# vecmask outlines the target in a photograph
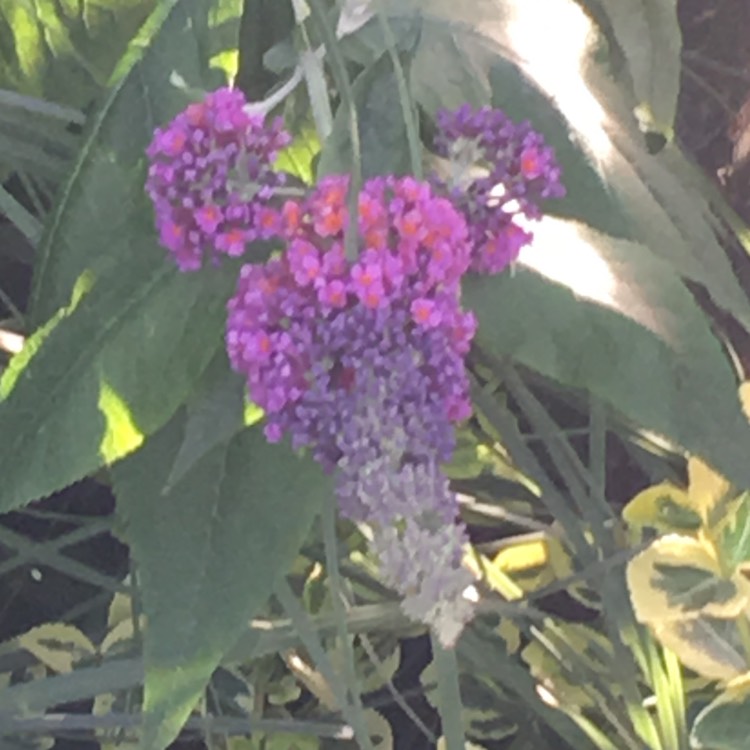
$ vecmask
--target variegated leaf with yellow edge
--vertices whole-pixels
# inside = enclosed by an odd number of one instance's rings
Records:
[[[737,494],[733,489],[730,483],[698,456],[691,456],[688,461],[688,495],[691,507],[700,515],[706,528],[711,530],[719,526],[725,519],[731,515],[731,506],[736,503]]]
[[[96,648],[89,638],[73,625],[58,622],[44,624],[34,628],[18,637],[17,642],[20,647],[30,653],[50,670],[60,674],[71,672],[76,664],[87,658],[93,657],[96,653]]]
[[[744,655],[736,620],[725,620],[701,616],[691,619],[663,622],[652,625],[654,636],[666,647],[676,654],[684,665],[698,674],[713,680],[730,680],[744,673],[749,668]]]
[[[750,673],[746,673],[731,681],[724,691],[698,714],[691,730],[690,738],[691,748],[698,750],[747,750],[750,733]]]
[[[750,599],[750,584],[739,573],[730,578],[723,576],[719,565],[709,545],[689,536],[668,535],[657,540],[630,561],[627,567],[627,582],[636,617],[640,622],[649,624],[680,620],[702,614],[710,617],[733,618],[743,611]]]
[[[461,701],[461,721],[466,735],[476,743],[486,742],[494,744],[505,741],[519,731],[519,721],[523,722],[523,716],[519,714],[518,706],[514,705],[515,711],[508,709],[508,698],[489,676],[467,671],[460,671],[459,678]],[[420,674],[420,682],[425,690],[424,696],[434,709],[439,710],[439,701],[436,687],[437,679],[437,667],[432,660]],[[466,747],[484,747],[467,742]],[[492,641],[486,641],[486,646],[492,649]],[[442,746],[438,740],[438,747]]]
[[[648,527],[665,533],[674,532],[685,534],[697,532],[701,525],[701,518],[691,505],[688,492],[669,482],[663,482],[647,488],[635,496],[625,507],[622,512],[623,519],[631,528],[639,530]]]

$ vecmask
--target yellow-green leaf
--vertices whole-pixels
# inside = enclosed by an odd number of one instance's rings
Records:
[[[729,482],[698,456],[691,456],[688,462],[688,474],[689,480],[688,495],[691,507],[698,512],[708,527],[712,527],[721,521],[724,516],[724,511],[732,496],[732,488]]]
[[[738,676],[746,671],[748,667],[745,660],[736,621],[732,620],[722,620],[706,617],[700,617],[692,619],[660,622],[652,627],[655,637],[665,646],[674,652],[683,664],[697,673],[712,680],[729,680]]]
[[[49,623],[37,627],[20,636],[17,641],[19,646],[30,653],[50,670],[59,673],[69,673],[81,659],[96,653],[96,649],[94,645],[79,629],[72,625],[63,623]]]
[[[645,527],[653,528],[661,532],[676,532],[688,534],[697,531],[701,524],[701,518],[690,505],[688,493],[670,482],[664,482],[649,487],[638,494],[626,505],[622,512],[623,519],[631,527],[639,530]]]

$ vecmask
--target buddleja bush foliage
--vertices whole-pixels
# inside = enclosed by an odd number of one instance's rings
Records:
[[[671,139],[679,79],[679,35],[673,2],[503,0],[324,3],[246,2],[239,34],[227,48],[216,28],[232,3],[171,0],[158,4],[119,63],[49,218],[38,249],[30,313],[34,333],[0,378],[0,511],[14,510],[109,466],[123,533],[135,561],[147,624],[143,637],[143,748],[165,748],[188,719],[216,669],[246,637],[245,652],[262,653],[259,631],[247,629],[274,593],[297,625],[305,622],[284,579],[319,513],[331,531],[334,498],[343,517],[357,523],[386,583],[411,623],[428,626],[434,635],[439,707],[448,746],[463,747],[461,704],[527,705],[531,724],[548,725],[572,746],[686,748],[685,686],[673,653],[659,650],[627,606],[624,576],[615,574],[580,598],[602,611],[608,636],[544,619],[495,624],[489,589],[518,600],[619,552],[601,476],[581,466],[518,371],[536,374],[587,397],[591,405],[592,459],[601,458],[608,419],[627,423],[711,464],[736,487],[750,487],[750,425],[740,410],[733,366],[684,281],[699,284],[712,302],[749,328],[750,306],[721,248],[731,220]],[[691,506],[690,532],[653,541],[627,568],[636,617],[700,675],[735,681],[695,723],[693,747],[735,747],[710,717],[745,697],[746,657],[695,657],[696,639],[682,632],[699,622],[730,621],[738,633],[727,649],[745,643],[742,512],[726,528]],[[476,478],[490,464],[522,482],[564,529],[566,538],[516,539],[492,559],[471,548],[449,478]],[[13,687],[0,692],[0,717],[43,710],[59,702],[132,687],[142,678],[138,660],[100,668],[94,680]],[[545,438],[565,492],[545,474],[519,433],[500,383]],[[367,735],[355,697],[340,693],[321,701]],[[329,535],[326,545],[334,611],[338,606],[336,559]],[[579,651],[589,660],[584,678],[560,667]],[[543,555],[538,579],[518,581],[536,554]],[[236,47],[242,91],[225,79]],[[644,685],[657,694],[658,716],[643,708]],[[558,694],[554,710],[537,699],[538,685]],[[607,684],[607,669],[623,667],[621,689]],[[734,568],[712,553],[726,542]],[[315,641],[299,631],[316,662]]]

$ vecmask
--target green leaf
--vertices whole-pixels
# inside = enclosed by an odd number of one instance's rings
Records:
[[[165,492],[165,484],[184,438],[184,418],[178,417],[150,439],[143,449],[112,469],[119,513],[125,521],[127,537],[138,568],[148,626],[144,643],[146,670],[144,708],[146,715],[142,745],[152,750],[163,748],[174,738],[197,701],[214,669],[247,627],[247,623],[267,601],[279,576],[289,568],[323,500],[332,493],[332,481],[311,460],[298,458],[284,446],[268,445],[259,426],[243,431],[229,443],[220,445],[200,459],[173,488]]]
[[[163,3],[152,15],[121,64],[111,94],[92,124],[78,161],[49,221],[40,249],[32,300],[32,317],[36,325],[55,316],[67,304],[74,284],[81,277],[94,286],[74,311],[68,310],[31,359],[23,352],[12,372],[13,382],[2,383],[7,397],[0,405],[0,469],[4,478],[0,509],[9,510],[54,491],[127,454],[172,416],[221,344],[225,302],[233,289],[232,265],[190,277],[177,273],[156,241],[151,208],[144,192],[145,165],[144,152],[155,126],[168,120],[189,101],[185,89],[176,86],[176,79],[197,86],[210,80],[201,59],[205,34],[206,5],[196,0]]]
[[[307,185],[311,185],[314,181],[314,160],[320,152],[320,143],[314,126],[307,122],[294,137],[292,143],[279,154],[274,167],[277,171],[285,172],[297,177]]]
[[[6,88],[60,102],[70,106],[84,108],[103,89],[119,57],[123,54],[130,39],[158,3],[154,0],[84,0],[72,2],[0,0],[0,36],[6,41],[0,54],[0,87]]]
[[[467,278],[464,287],[464,300],[480,319],[476,342],[496,356],[507,356],[563,384],[588,390],[631,420],[706,458],[715,468],[739,486],[750,486],[750,467],[746,459],[750,446],[750,427],[741,412],[733,372],[699,308],[674,272],[641,244],[604,235],[575,222],[546,217],[534,226],[535,240],[513,275]]]
[[[750,681],[746,675],[737,680],[699,713],[695,720],[690,735],[690,747],[696,750],[746,750],[750,733]]]
[[[662,536],[628,562],[626,571],[628,589],[636,618],[639,622],[655,625],[701,616],[730,619],[738,617],[748,603],[748,585],[741,577],[735,576],[730,580],[720,569],[711,546],[693,537],[673,535]]]
[[[672,136],[680,83],[682,38],[678,20],[676,0],[639,0],[626,4],[618,0],[596,0],[596,5],[602,8],[606,14],[611,35],[622,52],[625,59],[637,104],[636,115],[644,132],[656,132],[671,140]]]
[[[77,161],[57,200],[40,245],[30,304],[32,325],[39,325],[67,302],[73,285],[84,271],[89,270],[99,277],[105,272],[114,270],[124,275],[129,273],[132,254],[142,251],[135,237],[154,236],[151,208],[143,198],[145,177],[145,151],[156,127],[165,124],[190,102],[189,91],[209,88],[219,80],[209,72],[204,59],[209,40],[206,16],[207,4],[196,0],[168,0],[159,5],[132,43],[117,68],[109,94],[92,121]]]
[[[685,608],[692,610],[699,610],[714,602],[719,605],[724,605],[734,599],[737,595],[736,587],[732,581],[719,578],[715,572],[693,567],[689,565],[676,565],[655,563],[654,568],[654,576],[651,582],[653,586],[665,592],[669,606]]]
[[[361,147],[362,173],[364,178],[385,174],[406,174],[410,167],[406,127],[403,121],[396,77],[391,60],[385,54],[357,77],[352,86],[355,104],[357,109]],[[351,147],[349,114],[342,104],[334,116],[333,131],[323,146],[318,166],[318,176],[350,172]]]
[[[455,108],[466,102],[476,105],[487,104],[490,93],[486,66],[480,61],[487,52],[480,52],[482,42],[481,37],[469,26],[475,19],[476,4],[472,11],[462,9],[464,18],[458,24],[457,19],[419,10],[422,20],[419,41],[411,68],[410,80],[415,100],[428,112],[432,114],[440,107]],[[403,2],[404,10],[394,3],[394,13],[403,12],[415,2]]]
[[[230,440],[244,425],[243,415],[245,408],[245,384],[242,378],[230,369],[226,354],[223,350],[217,353],[187,405],[187,417],[184,438],[171,469],[166,485],[169,489],[185,475],[197,461],[217,446]]]
[[[132,232],[128,243],[121,246],[130,258],[127,271],[112,273],[98,281],[72,312],[60,319],[25,366],[14,374],[15,382],[6,399],[0,403],[0,474],[3,478],[0,511],[8,511],[68,485],[137,448],[145,437],[163,425],[176,411],[221,344],[226,301],[235,282],[231,266],[204,274],[181,274],[163,257],[164,253],[149,235]]]

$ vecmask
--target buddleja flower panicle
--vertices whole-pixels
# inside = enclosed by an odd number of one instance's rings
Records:
[[[500,272],[517,259],[522,248],[530,243],[533,237],[526,221],[541,218],[541,202],[547,199],[564,197],[565,191],[554,151],[527,121],[515,124],[503,111],[488,107],[474,108],[464,105],[453,111],[441,110],[437,116],[438,133],[435,142],[438,154],[449,159],[456,173],[451,181],[434,178],[447,191],[455,205],[464,213],[469,227],[473,249],[472,269],[479,272],[492,273]]]
[[[190,105],[166,126],[156,130],[146,153],[150,162],[146,188],[154,206],[156,226],[162,245],[169,250],[181,271],[191,271],[200,269],[207,255],[214,262],[222,255],[241,256],[250,242],[273,235],[276,228],[268,226],[269,218],[265,205],[285,181],[284,175],[273,171],[272,166],[279,151],[289,144],[290,136],[284,131],[280,118],[266,124],[262,115],[247,113],[244,95],[238,89],[222,88],[207,95],[202,101]]]
[[[407,178],[376,179],[366,183],[359,198],[361,236],[370,240],[354,263],[348,262],[343,251],[347,219],[347,177],[333,177],[323,180],[300,205],[283,207],[281,237],[287,241],[287,251],[264,266],[246,266],[241,273],[236,293],[229,304],[227,346],[233,367],[247,375],[250,394],[268,413],[268,435],[275,437],[289,431],[296,445],[318,444],[319,427],[296,417],[293,407],[307,395],[322,409],[325,392],[335,390],[341,398],[354,386],[348,381],[364,367],[377,370],[387,341],[403,349],[410,335],[415,347],[421,347],[422,369],[433,373],[431,387],[445,390],[449,379],[456,377],[444,396],[444,406],[454,419],[462,419],[470,412],[462,360],[475,329],[474,316],[459,309],[459,282],[469,263],[466,223],[446,199],[434,196],[428,186]],[[325,373],[324,387],[317,388],[313,364],[333,363]],[[309,405],[301,403],[305,417],[310,411]]]
[[[554,153],[528,123],[514,124],[501,110],[465,107],[438,115],[437,150],[457,168],[452,180],[377,177],[366,182],[358,196],[356,217],[349,216],[347,176],[327,176],[300,199],[280,199],[284,177],[271,169],[277,153],[290,140],[278,120],[268,124],[247,112],[241,92],[221,88],[156,132],[148,153],[151,164],[147,185],[161,239],[182,270],[193,270],[224,255],[239,256],[254,239],[273,239],[284,248],[264,264],[244,265],[228,307],[226,346],[232,367],[246,378],[249,395],[266,412],[265,436],[273,443],[288,435],[294,449],[306,448],[325,469],[336,473],[336,493],[343,516],[370,526],[384,581],[401,594],[405,613],[431,627],[445,645],[452,645],[475,610],[465,593],[474,578],[461,563],[468,539],[456,498],[441,467],[455,450],[455,424],[472,413],[465,359],[477,326],[474,316],[460,307],[460,284],[468,269],[496,273],[513,261],[532,235],[519,220],[539,218],[541,201],[564,194]],[[350,221],[357,221],[358,254],[351,262],[345,246]]]
[[[229,308],[226,345],[234,368],[246,376],[251,398],[266,410],[266,436],[274,442],[289,434],[294,448],[307,447],[323,466],[336,473],[337,498],[343,516],[372,525],[383,552],[384,575],[410,603],[410,614],[434,627],[449,642],[472,612],[461,596],[471,576],[447,572],[445,598],[426,606],[425,585],[433,597],[436,578],[432,566],[444,563],[446,538],[435,544],[436,529],[424,519],[441,519],[440,526],[456,527],[450,559],[460,559],[465,530],[457,523],[458,505],[439,466],[451,458],[455,446],[454,423],[470,415],[469,384],[463,361],[476,327],[474,316],[460,308],[460,281],[470,262],[470,248],[464,219],[446,198],[436,196],[429,185],[409,178],[378,178],[365,183],[358,199],[358,229],[363,246],[355,262],[348,262],[343,248],[348,221],[348,178],[326,177],[303,202],[284,204],[280,213],[280,235],[287,249],[264,266],[245,266]],[[389,548],[390,530],[406,525],[419,546],[409,551],[412,575],[408,589],[401,585],[397,573],[387,567],[397,553]]]

